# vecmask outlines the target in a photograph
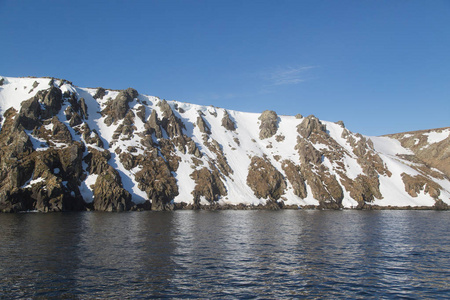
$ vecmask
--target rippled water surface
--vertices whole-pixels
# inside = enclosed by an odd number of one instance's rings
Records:
[[[0,214],[0,297],[5,298],[167,298],[273,298],[397,298],[450,298],[450,212],[420,211],[283,211],[190,211],[160,212],[104,213]]]

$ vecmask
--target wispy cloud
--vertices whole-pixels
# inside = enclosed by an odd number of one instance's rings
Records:
[[[288,66],[289,67],[278,68],[274,70],[263,73],[263,78],[271,83],[269,84],[274,86],[283,85],[294,85],[303,82],[308,79],[304,76],[306,72],[311,69],[316,68],[316,66],[302,66],[298,67]]]

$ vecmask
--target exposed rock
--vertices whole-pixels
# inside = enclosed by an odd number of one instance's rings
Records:
[[[81,144],[75,143],[61,149],[50,148],[43,151],[33,151],[32,146],[26,133],[21,130],[14,129],[10,135],[12,139],[8,144],[7,150],[9,154],[4,152],[5,148],[1,147],[0,193],[0,209],[7,211],[36,210],[45,212],[52,211],[81,210],[85,208],[85,203],[79,193],[78,186],[82,171],[81,158],[83,150]],[[26,143],[28,147],[11,147],[16,143]],[[8,124],[2,128],[2,135],[7,134]],[[55,169],[62,170],[56,173]],[[10,155],[16,155],[19,159]]]
[[[121,178],[119,174],[108,162],[111,156],[109,150],[101,151],[88,147],[88,155],[83,159],[88,165],[87,171],[92,174],[98,174],[93,191],[94,195],[93,208],[100,211],[121,211],[128,210],[132,207],[131,196],[129,192],[123,188]]]
[[[349,192],[352,199],[358,202],[358,209],[364,208],[367,203],[373,202],[377,198],[381,200],[382,196],[379,189],[379,182],[378,177],[370,177],[366,175],[359,174],[354,180],[350,180],[344,173],[340,173],[340,177],[342,178],[341,182]]]
[[[172,142],[171,140],[167,139],[160,139],[159,142],[159,149],[160,153],[165,160],[167,164],[170,169],[170,171],[176,172],[178,168],[181,159],[180,157],[176,155],[175,150],[174,144],[180,143],[182,142],[178,141]],[[179,138],[184,142],[184,138],[185,137],[181,136]]]
[[[307,117],[297,126],[297,130],[300,135],[305,138],[309,138],[312,133],[314,132],[318,132],[323,131],[321,132],[326,132],[326,126],[321,123],[319,119],[318,119],[313,115],[311,115]]]
[[[275,137],[277,142],[281,142],[285,140],[285,136],[283,135],[278,135],[276,136]]]
[[[152,158],[147,158],[142,163],[142,169],[135,174],[135,179],[138,183],[139,188],[147,193],[148,197],[152,201],[151,210],[171,210],[172,208],[170,204],[174,197],[178,195],[178,187],[176,183],[176,180],[173,176],[168,166],[162,157]]]
[[[39,85],[39,82],[35,81],[34,82],[32,86],[32,89],[28,92],[31,93],[35,90],[34,89]]]
[[[278,117],[276,113],[277,112],[266,110],[261,115],[258,119],[262,122],[261,123],[259,127],[260,131],[259,135],[260,139],[265,139],[271,137],[276,134],[278,127]]]
[[[322,164],[324,154],[315,148],[312,143],[304,138],[298,137],[295,149],[298,151],[301,164],[300,169],[304,179],[311,189],[313,197],[318,200],[321,208],[336,209],[341,207],[343,196],[343,192],[342,188],[334,175],[331,174],[327,167]],[[334,144],[329,141],[329,137],[321,131],[317,132],[313,129],[315,125],[311,125],[313,127],[307,126],[303,128],[309,128],[312,130],[306,134],[314,140],[318,140],[322,143],[329,144],[331,148]],[[332,155],[328,154],[331,159],[341,159],[339,154],[336,158]],[[313,118],[307,117],[302,123],[306,120]]]
[[[194,197],[194,204],[199,205],[202,196],[209,202],[213,202],[218,201],[220,196],[226,196],[227,192],[225,186],[220,178],[220,174],[218,170],[213,167],[211,172],[207,167],[203,167],[201,170],[196,170],[189,176],[194,180],[196,185],[192,193]]]
[[[303,117],[304,116],[300,114],[296,114],[295,118],[298,119],[302,119]]]
[[[430,134],[442,133],[445,131],[450,129],[449,127],[430,130],[425,130],[401,133],[390,135],[387,136],[399,140],[402,146],[411,150],[415,156],[424,162],[427,166],[435,168],[441,171],[450,179],[450,135],[443,139],[435,143],[429,143]]]
[[[108,166],[107,170],[99,174],[96,180],[93,191],[94,197],[93,205],[95,210],[102,211],[123,211],[130,210],[132,205],[130,193],[122,187],[121,179],[119,173],[115,169],[110,166]]]
[[[13,157],[19,159],[25,156],[30,154],[33,150],[33,146],[29,137],[24,131],[20,124],[17,126],[17,114],[15,108],[11,108],[6,111],[4,115],[5,119],[0,133],[0,147],[4,149],[0,154],[0,160]]]
[[[188,154],[192,154],[196,157],[201,158],[202,156],[201,152],[200,151],[195,143],[192,139],[189,139],[186,144],[187,144],[187,148]]]
[[[319,172],[320,175],[316,174],[306,167],[301,167],[302,174],[304,174],[305,179],[311,190],[313,197],[319,201],[319,206],[322,208],[333,209],[337,209],[341,207],[341,203],[343,198],[343,193],[342,189],[334,176],[328,173],[323,171]]]
[[[41,110],[41,106],[38,100],[38,97],[34,97],[21,103],[21,108],[17,117],[16,121],[17,125],[15,125],[16,128],[19,124],[28,130],[32,130],[40,125]]]
[[[421,175],[412,176],[402,172],[402,179],[405,185],[405,191],[413,197],[417,197],[419,193],[423,190],[426,195],[428,193],[430,196],[436,199],[438,198],[440,194],[441,186],[435,182]]]
[[[83,123],[83,122],[79,114],[75,112],[73,112],[69,121],[69,125],[72,127],[74,127]]]
[[[82,165],[82,160],[84,149],[84,145],[78,142],[74,142],[68,146],[61,149],[58,152],[59,161],[63,172],[66,177],[73,179],[77,181],[79,180],[83,172]]]
[[[236,126],[234,122],[231,119],[227,111],[225,109],[224,114],[224,115],[222,119],[222,126],[228,130],[233,131],[237,130],[236,129]]]
[[[44,97],[43,100],[44,106],[45,104],[45,109],[42,113],[43,118],[48,118],[53,116],[57,114],[61,108],[62,102],[62,93],[60,89],[56,87],[52,86],[47,92]],[[38,92],[38,97],[40,96]]]
[[[83,159],[88,165],[87,171],[92,174],[96,174],[98,175],[107,172],[109,168],[108,160],[111,158],[111,154],[108,150],[100,151],[96,149],[89,147],[88,148],[88,153]]]
[[[297,150],[299,154],[300,160],[302,165],[306,165],[310,163],[315,164],[313,165],[318,165],[321,163],[322,159],[322,153],[314,147],[311,143],[306,140],[299,137],[298,137],[297,141],[297,145],[295,146],[295,150]]]
[[[285,181],[281,173],[265,158],[253,156],[250,163],[249,170],[247,178],[247,184],[253,191],[255,195],[259,198],[269,199],[275,201],[279,199],[284,192],[286,185]]]
[[[436,199],[435,205],[432,207],[436,210],[449,210],[450,206],[441,200],[439,198],[437,201]]]
[[[82,126],[79,127],[79,133],[81,133],[83,138],[87,144],[94,145],[98,147],[103,148],[104,145],[103,142],[95,129],[91,131],[87,123],[83,123]]]
[[[307,197],[307,192],[306,188],[305,181],[302,174],[301,173],[300,167],[295,165],[292,161],[288,160],[285,160],[281,162],[282,168],[285,173],[287,178],[291,184],[293,188],[294,192],[294,194],[303,199]]]
[[[152,110],[151,114],[148,120],[145,124],[145,128],[147,129],[149,135],[151,135],[154,133],[157,139],[158,138],[159,139],[163,137],[158,118],[157,113],[155,110]]]
[[[81,117],[85,119],[88,119],[87,104],[86,106],[85,100],[84,98],[80,98],[79,102],[80,112]]]
[[[141,121],[145,123],[145,120],[146,110],[144,105],[140,105],[138,109],[137,108],[137,112],[136,114],[139,118]]]
[[[103,98],[106,94],[106,90],[104,88],[100,87],[99,87],[96,92],[94,96],[92,97],[95,99],[103,99]]]
[[[121,152],[119,156],[119,158],[122,164],[126,170],[130,170],[137,166],[137,161],[136,156],[135,156],[128,152]]]
[[[206,123],[204,119],[203,119],[201,115],[200,114],[197,118],[197,125],[199,128],[200,132],[208,134],[211,134],[211,131],[209,127]]]
[[[70,132],[64,123],[60,122],[56,116],[49,120],[44,121],[43,125],[37,130],[35,132],[40,138],[44,139],[51,145],[57,145],[54,143],[69,143],[73,140]]]
[[[209,114],[215,117],[217,117],[217,112],[214,106],[211,105],[208,109]]]
[[[132,88],[128,88],[128,89],[120,91],[116,98],[108,104],[106,108],[102,111],[102,115],[109,117],[109,121],[104,120],[107,125],[109,122],[114,123],[124,118],[128,112],[130,108],[128,103],[138,96],[138,92]]]
[[[156,104],[161,107],[160,108],[163,114],[163,119],[162,117],[161,124],[162,128],[166,131],[169,138],[173,138],[177,136],[182,135],[182,131],[185,127],[182,121],[178,118],[177,118],[167,102],[164,100]]]
[[[228,175],[233,174],[233,171],[229,165],[225,155],[224,154],[222,148],[218,142],[213,139],[212,138],[212,142],[206,141],[205,142],[206,147],[212,152],[216,155],[216,158],[211,161],[214,162],[214,163],[225,176],[230,176]]]
[[[345,125],[343,121],[341,120],[339,121],[338,121],[335,123],[339,125],[343,128],[345,128]]]

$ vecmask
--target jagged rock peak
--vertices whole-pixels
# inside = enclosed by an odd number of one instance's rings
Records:
[[[120,91],[114,100],[110,101],[107,106],[102,112],[102,114],[108,116],[105,119],[105,124],[110,125],[117,122],[119,120],[123,119],[127,114],[130,108],[128,103],[132,101],[138,96],[138,92],[132,88],[128,88],[128,89]]]
[[[185,127],[184,124],[175,114],[166,100],[162,100],[157,104],[160,108],[163,115],[163,117],[161,121],[161,125],[167,133],[168,137],[172,138],[183,135],[182,129],[186,128]]]
[[[60,89],[56,87],[52,86],[49,91],[45,94],[43,101],[43,104],[44,102],[46,108],[45,112],[47,113],[42,117],[46,118],[50,117],[58,113],[61,108],[62,100],[62,93]]]
[[[103,99],[103,98],[106,94],[106,90],[104,88],[100,87],[99,87],[93,97],[95,99]]]
[[[345,128],[345,125],[343,121],[341,120],[340,120],[335,123],[339,125],[343,128]]]
[[[319,119],[318,119],[313,115],[307,116],[309,117],[304,118],[302,122],[297,126],[297,130],[300,135],[305,138],[309,138],[312,133],[315,132],[317,133],[322,132],[326,132],[326,126],[321,123]]]
[[[275,111],[265,110],[258,119],[262,122],[261,123],[259,127],[260,131],[259,135],[260,139],[264,139],[269,138],[275,135],[277,131],[278,127],[278,117]]]
[[[149,118],[145,124],[145,128],[147,129],[149,135],[155,133],[156,138],[162,138],[162,132],[160,127],[160,123],[158,119],[158,116],[156,110],[152,110],[151,114],[150,114]]]
[[[22,101],[21,108],[17,117],[16,118],[16,123],[15,127],[17,127],[19,124],[28,130],[32,130],[40,125],[41,110],[41,106],[38,100],[38,97],[34,97],[26,101]]]

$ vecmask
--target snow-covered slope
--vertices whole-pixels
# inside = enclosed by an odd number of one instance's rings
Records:
[[[335,123],[319,120],[313,116],[278,116],[275,112],[247,113],[174,101],[166,101],[155,97],[139,94],[133,89],[118,91],[77,87],[68,81],[48,78],[20,78],[0,77],[1,147],[0,208],[13,211],[27,209],[50,210],[90,209],[103,210],[125,210],[138,208],[167,209],[187,207],[242,205],[266,205],[271,208],[286,206],[315,206],[325,208],[364,208],[376,206],[424,206],[444,208],[450,203],[450,180],[442,171],[432,167],[415,158],[415,153],[394,137],[369,137],[353,133],[346,129],[342,122]],[[443,143],[450,140],[449,129],[438,132],[428,131],[429,143]],[[19,199],[31,199],[27,202]]]

